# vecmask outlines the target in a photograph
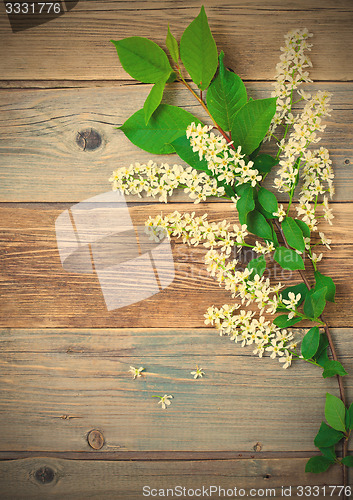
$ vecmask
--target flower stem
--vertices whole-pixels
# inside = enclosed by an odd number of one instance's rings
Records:
[[[323,322],[325,331],[329,344],[333,359],[338,362],[338,357],[336,351],[330,331],[328,324],[322,313],[320,318]],[[337,375],[338,387],[339,386],[340,398],[346,408],[346,399],[342,376]],[[275,218],[274,222],[276,226],[280,233],[284,243],[287,248],[290,248],[287,242],[280,224]],[[306,285],[309,290],[312,288],[305,274],[302,270],[298,270],[303,281]],[[345,439],[342,446],[342,456],[343,458],[347,456],[348,447],[348,443],[346,439]],[[343,464],[343,482],[344,488],[347,484],[347,467]]]
[[[201,97],[199,97],[189,84],[188,84],[182,76],[180,68],[177,64],[177,68],[179,75],[178,81],[182,83],[193,95],[201,105],[209,116],[217,129],[227,141],[229,145],[231,148],[235,149],[233,145],[229,144],[231,141],[230,137],[226,134],[224,130],[218,125],[209,111],[205,103],[203,102],[202,98],[202,94],[201,92]]]

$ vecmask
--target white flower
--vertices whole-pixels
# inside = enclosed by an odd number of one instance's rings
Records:
[[[321,252],[318,256],[317,254],[313,252],[311,256],[309,254],[309,258],[311,258],[312,262],[316,264],[316,263],[321,261],[323,256],[323,255]]]
[[[284,354],[283,356],[279,358],[279,362],[284,363],[283,368],[286,369],[290,366],[291,366],[292,358],[292,354],[289,353],[287,349],[285,349]]]
[[[174,398],[172,397],[174,396],[165,394],[164,396],[151,396],[153,397],[157,397],[161,400],[157,403],[160,404],[161,404],[162,408],[164,409],[168,408],[166,407],[172,404],[171,403],[170,399]]]
[[[319,232],[319,235],[321,239],[322,244],[326,246],[329,249],[331,249],[330,245],[332,241],[331,239],[326,238],[323,232]]]
[[[189,373],[194,376],[194,379],[201,378],[206,374],[202,371],[202,368],[200,368],[197,366],[196,365],[196,370]]]
[[[130,366],[130,368],[129,372],[131,372],[133,376],[133,380],[134,379],[141,377],[141,372],[145,370],[143,367],[137,368]]]
[[[283,208],[283,205],[281,204],[277,212],[273,212],[273,216],[278,217],[279,222],[282,222],[284,218],[286,215],[286,213]]]

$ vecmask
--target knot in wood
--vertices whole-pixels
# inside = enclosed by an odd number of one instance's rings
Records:
[[[104,444],[104,437],[102,433],[98,430],[94,429],[96,430],[92,430],[88,433],[87,440],[92,449],[98,450],[102,448]]]
[[[257,442],[254,446],[253,448],[255,452],[260,452],[262,449],[262,444],[259,442]]]
[[[77,145],[84,151],[89,151],[94,150],[100,147],[102,140],[100,134],[96,130],[92,129],[86,129],[77,133],[76,140]]]
[[[37,481],[43,484],[49,483],[53,481],[55,476],[55,472],[49,467],[45,466],[46,467],[42,467],[36,471],[34,475]]]

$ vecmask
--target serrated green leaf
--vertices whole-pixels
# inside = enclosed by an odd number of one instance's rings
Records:
[[[315,319],[319,317],[322,313],[325,307],[326,303],[325,297],[327,288],[325,287],[316,291],[313,289],[308,292],[304,304],[304,314],[310,318]]]
[[[204,158],[200,159],[198,152],[194,152],[191,146],[190,147],[190,143],[185,134],[175,139],[171,144],[175,151],[183,161],[184,161],[194,168],[198,170],[206,172],[208,175],[212,176],[212,172],[208,168],[208,161]]]
[[[317,473],[321,473],[326,471],[334,462],[335,461],[324,456],[314,456],[309,459],[307,463],[305,468],[305,472]]]
[[[311,233],[309,228],[307,224],[303,221],[299,219],[294,219],[295,222],[300,229],[304,237],[310,238]]]
[[[193,122],[198,123],[201,122],[190,113],[178,107],[164,104],[160,104],[155,112],[147,124],[145,123],[144,110],[141,109],[132,115],[120,128],[131,142],[142,149],[153,154],[167,154],[176,152],[171,144],[175,139],[184,135],[188,125]]]
[[[314,357],[314,359],[320,366],[324,367],[327,362],[329,359],[327,352],[327,348],[329,344],[326,333],[321,333],[320,336],[319,346],[317,351]]]
[[[301,346],[301,353],[304,359],[311,359],[316,353],[318,349],[319,345],[320,335],[319,328],[315,326],[310,329],[303,338]]]
[[[207,94],[207,105],[211,114],[220,127],[226,131],[230,131],[234,117],[241,107],[247,103],[247,94],[245,86],[240,77],[234,73],[226,69],[223,62],[224,56],[224,52],[222,51],[219,56],[219,70],[217,76],[210,85]]]
[[[274,324],[280,328],[287,328],[294,325],[299,322],[302,321],[302,318],[295,317],[291,319],[288,319],[288,314],[282,314],[284,315],[277,316],[273,321]]]
[[[347,375],[347,372],[339,361],[332,360],[328,360],[324,366],[323,369],[324,367],[323,375],[322,373],[323,378],[327,378],[332,377],[336,375],[344,376]]]
[[[149,39],[140,37],[130,37],[117,41],[110,40],[116,47],[121,64],[126,72],[135,79],[144,83],[156,83],[171,73],[172,69],[167,56],[163,50],[159,46]]]
[[[261,187],[258,192],[258,200],[262,207],[272,215],[273,213],[274,212],[278,210],[278,205],[276,196],[270,191],[262,187]]]
[[[143,106],[145,119],[146,125],[154,112],[158,107],[161,102],[163,95],[164,90],[166,83],[166,78],[154,84]]]
[[[347,410],[346,411],[346,425],[347,429],[353,430],[353,403],[351,403],[351,404]]]
[[[256,210],[252,210],[254,211],[249,212],[247,216],[247,226],[248,231],[258,236],[267,240],[272,241],[273,238],[272,229],[262,214]]]
[[[322,422],[319,430],[314,440],[315,446],[321,449],[322,447],[327,448],[339,442],[345,435],[341,432],[336,430],[329,426],[324,422]]]
[[[276,249],[274,256],[274,260],[279,264],[280,264],[283,269],[292,270],[304,269],[305,268],[303,260],[301,256],[297,254],[294,250],[281,246]]]
[[[255,157],[254,162],[253,168],[257,169],[260,173],[269,173],[273,167],[274,166],[278,164],[279,160],[278,160],[267,154],[262,154]]]
[[[301,297],[297,305],[298,306],[303,302],[305,298],[308,291],[308,289],[305,283],[299,283],[299,284],[292,286],[286,288],[280,292],[282,296],[282,300],[283,299],[289,300],[289,293],[293,293],[296,295],[301,294]]]
[[[346,466],[351,467],[353,467],[353,456],[347,456],[343,458],[342,457],[341,463]]]
[[[231,128],[231,134],[235,146],[241,146],[243,154],[249,155],[257,148],[265,136],[276,110],[276,98],[269,98],[250,101],[250,100],[241,108],[235,116]]]
[[[237,200],[236,207],[238,211],[239,216],[239,220],[241,224],[247,224],[247,217],[248,213],[254,210],[255,206],[253,189],[250,184],[243,184],[242,192],[239,199]]]
[[[336,458],[335,446],[333,444],[332,446],[326,447],[319,447],[320,452],[321,450],[322,455],[331,460],[336,461],[337,456]]]
[[[202,6],[199,14],[186,29],[181,37],[180,46],[180,56],[182,61],[192,80],[201,90],[205,90],[209,85],[217,69],[218,61],[217,48],[210,29],[204,7]]]
[[[302,252],[306,251],[305,250],[305,245],[302,232],[295,221],[290,217],[286,217],[281,224],[283,232],[287,241],[288,245]]]
[[[329,360],[327,349],[326,347],[318,356],[317,354],[316,362],[323,368]]]
[[[256,274],[260,276],[260,277],[263,275],[266,268],[266,262],[265,258],[262,254],[260,257],[252,259],[247,265],[247,269],[252,270],[252,272],[249,276],[251,280]]]
[[[178,63],[179,57],[179,50],[178,43],[174,36],[173,36],[171,32],[168,23],[168,28],[166,40],[166,45],[171,56],[174,61],[174,62]]]
[[[335,302],[336,285],[335,284],[331,278],[322,274],[318,271],[315,271],[315,282],[316,280],[315,290],[318,290],[324,287],[328,288],[327,289],[325,297],[326,300],[331,302]]]
[[[210,177],[214,177],[212,172],[208,168],[208,162],[203,158],[200,160],[198,153],[193,151],[189,141],[186,137],[186,135],[182,135],[184,136],[179,137],[171,143],[172,146],[181,159],[191,166],[197,170],[203,171],[209,175]],[[216,178],[218,187],[223,187],[227,196],[230,198],[234,197],[234,192],[231,186],[224,181],[220,181]]]
[[[325,413],[325,417],[329,425],[338,431],[345,432],[346,428],[345,427],[345,415],[346,409],[342,401],[337,397],[328,393],[326,393]]]

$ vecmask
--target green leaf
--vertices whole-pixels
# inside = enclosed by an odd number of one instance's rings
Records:
[[[238,211],[239,216],[239,220],[241,224],[247,224],[247,216],[249,212],[253,211],[255,207],[253,187],[249,184],[243,184],[242,194],[241,194],[239,199],[237,200],[236,207]]]
[[[226,69],[223,62],[224,56],[224,52],[222,51],[219,56],[219,71],[213,82],[211,83],[207,92],[207,105],[210,112],[214,119],[223,130],[228,131],[231,129],[234,117],[237,112],[247,101],[247,94],[245,86],[240,77],[234,73]]]
[[[346,411],[346,427],[351,430],[353,429],[353,403],[351,403],[351,404],[347,410]]]
[[[319,328],[316,326],[310,329],[303,338],[301,346],[301,353],[304,359],[310,359],[314,356],[318,349],[319,345],[320,335]]]
[[[153,154],[169,154],[175,151],[171,143],[177,138],[185,134],[186,128],[191,122],[199,123],[201,122],[190,113],[178,107],[164,104],[160,104],[146,125],[145,120],[144,109],[141,109],[132,115],[120,128],[131,142],[142,149]]]
[[[305,468],[305,472],[317,473],[321,473],[326,471],[334,462],[335,461],[324,456],[314,456],[309,459],[307,463]]]
[[[274,324],[280,328],[287,328],[294,325],[299,322],[302,321],[302,318],[295,317],[291,319],[288,319],[288,314],[282,314],[284,315],[277,316],[273,321]]]
[[[249,159],[254,162],[255,158],[259,155],[259,150],[260,152],[263,143],[261,141],[258,147],[249,155]],[[249,98],[249,101],[254,99]]]
[[[200,160],[198,152],[194,152],[191,146],[190,147],[190,143],[185,134],[175,139],[171,144],[175,151],[183,161],[184,161],[195,169],[206,172],[208,175],[212,176],[212,172],[208,168],[208,162],[203,158]]]
[[[208,168],[208,162],[203,158],[200,160],[198,153],[193,151],[189,141],[186,137],[186,135],[182,135],[173,141],[171,145],[182,160],[197,170],[203,171],[209,175],[210,177],[214,177],[212,172]],[[219,187],[224,187],[226,195],[230,198],[234,197],[234,192],[231,186],[224,181],[219,181],[216,179]]]
[[[292,217],[286,217],[282,223],[282,229],[288,244],[292,247],[302,252],[306,251],[305,250],[305,245],[303,237],[303,233],[296,223]]]
[[[145,123],[147,124],[151,117],[154,112],[157,108],[161,102],[166,82],[166,78],[156,83],[152,88],[143,106],[145,119]]]
[[[318,349],[314,357],[314,359],[320,366],[324,367],[327,362],[329,360],[327,352],[327,348],[329,344],[326,333],[322,333],[324,334],[320,334],[320,338],[319,345]]]
[[[144,83],[157,83],[173,71],[166,54],[159,46],[149,39],[140,37],[130,37],[117,41],[111,40],[116,47],[121,64],[126,72],[135,79]]]
[[[335,446],[333,445],[329,447],[319,447],[319,449],[323,455],[324,456],[334,461],[336,460],[336,457]]]
[[[241,146],[243,154],[250,155],[258,146],[266,134],[276,110],[276,98],[259,99],[259,100],[248,101],[238,112],[235,116],[231,129],[232,140],[234,141],[235,146]]]
[[[324,367],[323,375],[322,373],[323,378],[327,378],[332,377],[336,375],[344,376],[348,374],[347,373],[342,365],[339,361],[332,360],[328,360],[324,366],[323,369]]]
[[[342,464],[347,466],[349,467],[353,467],[353,456],[347,456],[343,458],[342,458],[341,462]]]
[[[276,249],[274,256],[274,260],[279,264],[280,264],[283,269],[292,270],[304,269],[304,263],[302,257],[295,252],[295,251],[291,249],[287,249],[286,247],[281,246]]]
[[[270,191],[262,187],[261,187],[258,192],[258,200],[261,205],[264,209],[272,214],[276,211],[278,210],[278,205],[276,196]]]
[[[336,288],[335,284],[331,278],[322,274],[318,271],[315,271],[315,282],[316,280],[315,290],[318,290],[324,287],[328,288],[327,289],[325,297],[326,300],[331,302],[335,302],[335,298]]]
[[[303,302],[305,298],[308,291],[308,289],[305,283],[299,283],[299,284],[292,286],[288,287],[281,291],[282,299],[284,299],[288,300],[289,298],[289,293],[291,292],[295,294],[296,295],[300,293],[301,297],[297,305],[298,306]]]
[[[322,448],[327,448],[339,442],[345,435],[341,432],[336,430],[329,426],[324,422],[322,422],[319,430],[314,440],[315,446],[319,448],[324,447]]]
[[[174,36],[173,36],[171,32],[168,23],[168,30],[166,40],[166,45],[172,58],[174,62],[178,63],[179,57],[179,50],[178,43]]]
[[[262,254],[260,257],[252,259],[247,265],[247,269],[252,270],[252,273],[249,275],[250,279],[254,279],[253,278],[256,274],[260,276],[260,277],[263,275],[266,268],[266,262],[265,258]]]
[[[260,173],[269,173],[273,167],[274,166],[278,164],[279,160],[278,160],[267,154],[262,154],[255,157],[254,162],[253,168],[257,169]]]
[[[268,223],[265,218],[261,213],[256,210],[252,210],[254,211],[249,212],[247,216],[247,226],[248,231],[264,239],[272,241],[273,236],[271,227]]]
[[[326,393],[325,413],[325,417],[329,425],[338,431],[345,432],[346,428],[345,427],[345,415],[346,409],[343,403],[339,398],[328,393]]]
[[[316,362],[323,368],[329,360],[327,349],[326,347],[321,353],[317,355]]]
[[[325,297],[327,288],[325,287],[316,291],[312,289],[307,294],[304,304],[304,314],[310,318],[315,319],[319,317],[322,313],[325,307],[326,303]]]
[[[201,90],[205,90],[209,85],[217,69],[218,61],[217,48],[208,24],[208,22],[204,7],[202,5],[200,13],[185,30],[181,38],[180,45],[180,53],[181,59],[185,67],[193,81]]]
[[[299,219],[294,219],[295,222],[300,229],[304,237],[310,238],[311,232],[310,234],[310,230],[307,224],[303,221]]]

